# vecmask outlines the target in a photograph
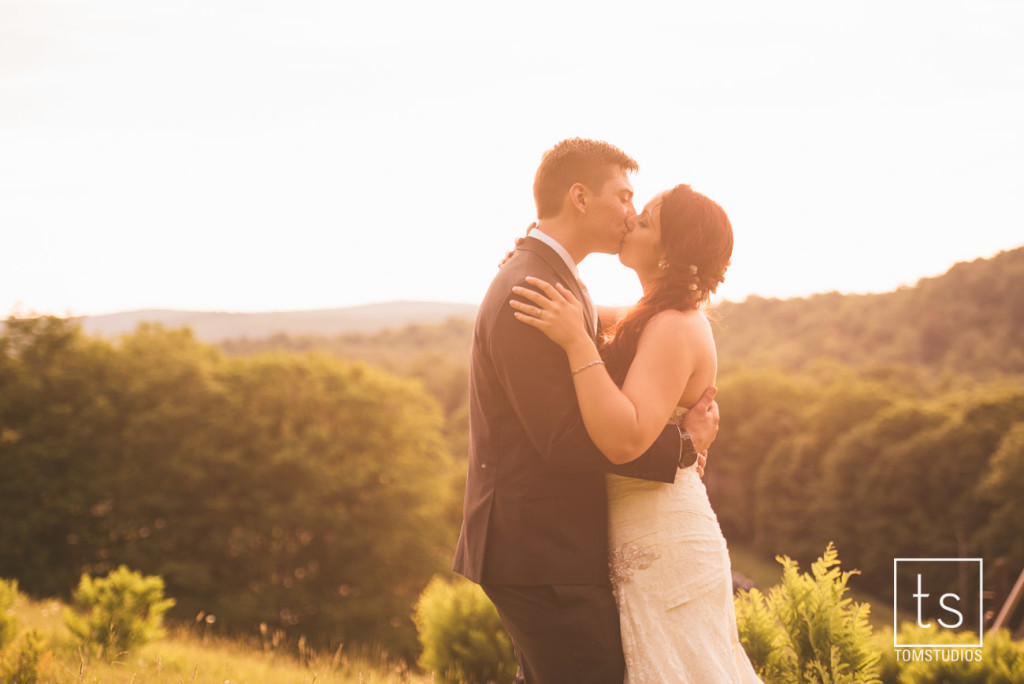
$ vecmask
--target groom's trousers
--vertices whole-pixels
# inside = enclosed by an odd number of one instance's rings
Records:
[[[484,585],[483,589],[494,604],[512,639],[519,667],[518,681],[528,684],[622,684],[625,668],[622,650],[617,607],[609,585]]]

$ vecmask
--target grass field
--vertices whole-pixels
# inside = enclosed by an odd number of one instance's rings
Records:
[[[151,643],[132,653],[114,658],[112,662],[83,656],[73,644],[63,624],[63,606],[57,601],[35,602],[19,598],[14,608],[21,630],[35,629],[45,637],[51,655],[44,656],[40,664],[40,682],[63,684],[143,684],[147,683],[222,684],[374,684],[382,683],[415,684],[432,681],[431,677],[412,672],[406,665],[380,654],[349,653],[342,649],[334,653],[315,653],[293,643],[287,644],[275,639],[243,641],[201,635],[193,630],[182,628],[171,629],[167,637]]]

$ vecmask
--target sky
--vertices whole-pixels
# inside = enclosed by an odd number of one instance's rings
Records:
[[[633,179],[639,203],[676,183],[688,183],[724,206],[733,224],[736,249],[719,298],[806,296],[818,292],[884,292],[944,272],[953,264],[1024,246],[1024,3],[1019,0],[639,2],[353,2],[346,0],[0,0],[0,315],[38,313],[84,315],[153,308],[229,311],[322,309],[394,300],[479,301],[501,258],[535,216],[531,180],[543,152],[564,137],[607,139],[640,162]],[[609,255],[585,259],[580,270],[597,303],[624,305],[640,296],[634,276]]]

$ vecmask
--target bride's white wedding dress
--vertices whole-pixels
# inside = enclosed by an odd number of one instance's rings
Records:
[[[626,663],[626,684],[689,682],[696,684],[720,684],[760,682],[738,639],[732,591],[731,567],[726,543],[708,499],[707,493],[694,465],[679,471],[673,484],[608,475],[610,575],[619,611],[622,642]],[[678,424],[687,409],[677,408],[672,421]]]

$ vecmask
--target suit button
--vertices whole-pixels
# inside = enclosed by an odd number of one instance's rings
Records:
[[[481,464],[481,468],[485,468],[484,469],[488,467],[486,463],[482,463],[484,464]]]

